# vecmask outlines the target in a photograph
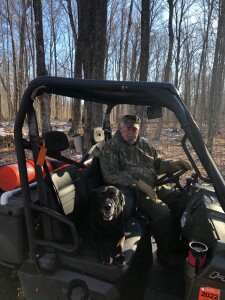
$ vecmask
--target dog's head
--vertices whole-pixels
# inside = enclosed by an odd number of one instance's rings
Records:
[[[116,217],[123,211],[123,207],[125,204],[125,200],[124,196],[120,190],[113,186],[103,186],[96,190],[95,191],[94,195],[93,204],[94,206],[102,216],[104,220],[109,221]]]

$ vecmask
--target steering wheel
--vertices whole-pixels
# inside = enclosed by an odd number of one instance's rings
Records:
[[[163,176],[156,180],[155,185],[156,186],[164,185],[165,184],[170,183],[174,183],[178,184],[179,180],[179,177],[188,171],[189,170],[183,169],[182,169],[178,171],[173,174],[167,174]]]

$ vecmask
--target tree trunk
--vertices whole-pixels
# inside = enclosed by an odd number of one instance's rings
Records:
[[[172,63],[174,39],[173,26],[173,21],[174,7],[173,0],[168,0],[169,10],[168,28],[169,34],[169,47],[167,57],[165,70],[164,77],[164,82],[169,82],[170,80],[170,78]]]
[[[197,120],[197,105],[199,101],[199,97],[200,91],[204,92],[204,83],[201,90],[200,88],[201,78],[204,80],[206,79],[203,77],[202,76],[205,67],[206,61],[206,53],[208,46],[209,32],[211,28],[212,24],[211,23],[212,13],[215,1],[214,0],[210,3],[209,12],[207,15],[207,20],[206,29],[204,33],[203,34],[203,43],[200,60],[199,71],[198,73],[196,87],[195,91],[194,108],[193,115]],[[202,104],[200,110],[202,113]]]
[[[164,76],[164,82],[168,82],[170,81],[170,77],[172,65],[173,49],[174,42],[173,23],[174,5],[174,0],[168,0],[169,10],[168,28],[169,34],[169,47],[168,51],[166,64]],[[164,121],[163,120],[163,116],[159,121],[157,129],[155,135],[155,139],[158,140],[160,139],[161,134],[163,126]]]
[[[122,62],[123,45],[124,35],[124,22],[125,7],[124,0],[122,1],[121,18],[120,34],[119,47],[119,52],[118,57],[119,55],[117,67],[116,78],[117,80],[121,80],[121,76]]]
[[[225,0],[220,0],[220,9],[218,25],[217,34],[216,46],[214,60],[212,75],[210,92],[209,113],[208,117],[209,123],[208,135],[207,146],[212,153],[214,139],[217,134],[218,128],[218,122],[219,118],[218,118],[220,110],[224,87],[225,71]]]
[[[147,81],[148,74],[149,60],[149,49],[150,29],[150,0],[142,0],[141,20],[141,45],[140,64],[140,76],[139,80],[142,81]]]
[[[127,71],[128,55],[128,51],[129,39],[130,33],[132,22],[132,16],[133,4],[133,0],[131,0],[130,5],[130,9],[129,14],[127,27],[126,36],[124,47],[124,56],[123,73],[123,80],[126,80],[127,78]]]
[[[84,77],[88,79],[104,79],[104,68],[106,44],[106,35],[107,13],[107,0],[77,0],[78,10],[78,40],[80,39],[82,46],[82,61],[83,67]],[[90,146],[90,134],[91,128],[98,126],[102,126],[103,122],[103,105],[89,102],[84,102],[84,153],[88,150]]]
[[[69,17],[71,27],[73,35],[73,38],[74,44],[76,48],[75,59],[74,74],[75,78],[82,78],[82,45],[80,39],[78,39],[75,24],[74,16],[73,16],[71,0],[67,0],[67,6]],[[72,125],[70,131],[70,135],[75,134],[79,134],[81,133],[82,119],[81,100],[79,99],[74,98],[72,101],[72,115],[71,113],[72,121]],[[78,13],[79,15],[79,10]]]
[[[1,124],[3,120],[2,109],[2,101],[1,92],[0,95],[0,122]]]
[[[130,79],[131,81],[135,81],[138,80],[137,77],[137,72],[138,64],[137,59],[138,55],[139,39],[139,35],[140,27],[138,26],[135,27],[134,39],[132,45],[132,51],[131,62],[130,75]]]
[[[42,13],[42,4],[41,0],[33,0],[33,7],[35,19],[36,44],[36,58],[37,76],[49,75],[47,73],[47,72],[45,64],[45,60],[44,43],[43,34]],[[50,130],[50,115],[51,111],[50,107],[50,96],[46,94],[40,96],[39,99],[41,107],[41,116],[42,130],[42,134],[45,132]]]
[[[54,49],[50,49],[50,61],[54,67],[52,67],[54,76],[58,77],[57,64],[57,38],[56,29],[55,29],[57,25],[56,23],[56,19],[54,13],[53,4],[53,0],[51,0],[50,3],[50,7],[51,27],[51,47]],[[52,100],[54,107],[53,115],[54,119],[59,120],[61,116],[62,118],[62,113],[60,114],[61,111],[60,106],[59,98],[57,95],[53,95],[52,98]]]
[[[22,13],[20,26],[19,30],[20,42],[19,63],[18,70],[18,98],[20,102],[20,100],[22,96],[22,92],[24,88],[25,82],[25,62],[24,58],[25,54],[25,45],[26,45],[25,41],[26,23],[27,25],[26,17],[27,19],[26,12],[27,10],[30,5],[29,1],[25,0],[21,0],[22,9]]]
[[[13,18],[9,10],[9,5],[8,0],[7,1],[7,15],[9,26],[11,38],[12,53],[13,59],[13,84],[14,88],[13,99],[13,104],[11,114],[12,117],[15,118],[18,106],[18,91],[17,66],[17,62],[16,49],[14,37],[13,25],[12,24]]]
[[[141,44],[140,65],[140,76],[139,80],[142,81],[147,81],[148,74],[149,58],[149,49],[150,29],[150,0],[142,0],[141,21]],[[142,120],[142,134],[147,137],[146,122],[146,118],[145,111],[144,107],[140,107],[139,110],[139,114]]]

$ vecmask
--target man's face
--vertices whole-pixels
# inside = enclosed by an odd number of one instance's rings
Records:
[[[134,144],[136,141],[139,133],[139,129],[138,129],[135,127],[129,127],[123,126],[120,128],[120,132],[122,136],[124,139],[125,140],[130,144]]]

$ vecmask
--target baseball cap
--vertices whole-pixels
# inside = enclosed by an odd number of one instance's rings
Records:
[[[129,128],[134,127],[138,129],[140,128],[141,121],[139,117],[135,115],[124,115],[122,119],[122,123],[123,122],[125,126]]]

